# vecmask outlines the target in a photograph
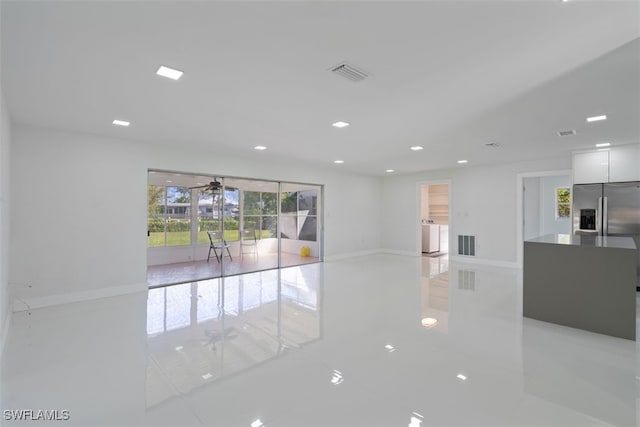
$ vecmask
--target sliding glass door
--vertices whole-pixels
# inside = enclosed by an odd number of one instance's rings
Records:
[[[230,247],[230,256],[223,261],[222,271],[225,276],[271,269],[278,267],[278,236],[277,205],[279,186],[277,182],[232,178],[225,178],[224,182],[226,210],[223,214],[225,231],[225,236],[228,236],[227,243]]]
[[[322,261],[322,186],[314,185],[228,177],[219,177],[149,170],[148,201],[148,279],[151,286],[192,281]]]

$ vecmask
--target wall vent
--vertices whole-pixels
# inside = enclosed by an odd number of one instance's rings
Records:
[[[575,130],[567,130],[563,131],[559,131],[558,134],[558,136],[564,137],[562,136],[569,136],[577,134]]]
[[[330,71],[351,81],[356,82],[362,81],[369,77],[368,73],[346,62],[344,62],[329,69]]]
[[[458,270],[458,289],[465,290],[475,291],[475,271],[467,270]]]
[[[458,235],[458,254],[468,256],[475,256],[475,236],[467,235]]]

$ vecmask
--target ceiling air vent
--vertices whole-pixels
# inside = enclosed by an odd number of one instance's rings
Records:
[[[351,81],[356,82],[363,81],[370,76],[364,71],[346,62],[344,62],[329,69],[330,71],[347,79]]]
[[[566,131],[562,131],[558,132],[558,136],[564,137],[562,136],[569,136],[577,134],[575,130],[564,130]]]

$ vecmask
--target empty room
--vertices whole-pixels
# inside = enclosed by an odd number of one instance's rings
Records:
[[[640,251],[640,3],[636,1],[538,0],[480,1],[0,1],[0,397],[3,425],[205,426],[535,426],[638,425],[640,421]]]

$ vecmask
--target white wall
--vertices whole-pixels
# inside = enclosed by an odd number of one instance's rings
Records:
[[[327,257],[379,249],[381,240],[381,179],[338,172],[333,167],[321,168],[280,161],[257,161],[236,156],[179,147],[162,147],[122,140],[109,139],[83,134],[15,125],[13,130],[11,227],[13,235],[10,257],[11,266],[10,281],[33,284],[32,289],[19,296],[42,302],[40,298],[58,295],[83,293],[87,296],[103,296],[102,290],[121,286],[119,290],[142,289],[146,284],[147,247],[146,226],[147,169],[155,169],[324,184],[325,253]]]
[[[5,334],[8,329],[10,312],[9,284],[9,256],[10,234],[9,220],[10,216],[9,208],[10,194],[10,164],[11,135],[9,114],[5,103],[1,83],[0,84],[0,359],[3,350],[6,337]],[[0,68],[0,82],[2,81]],[[2,6],[0,2],[0,15]]]
[[[524,241],[541,235],[541,211],[542,213],[541,205],[542,201],[540,187],[540,177],[528,177],[528,178],[523,179],[524,195],[523,193],[524,205]]]
[[[403,176],[386,177],[383,182],[383,200],[387,201],[383,206],[383,247],[390,251],[415,254],[419,254],[419,193],[418,182],[451,179],[450,228],[453,239],[451,243],[452,255],[457,253],[457,235],[461,234],[477,236],[476,259],[501,264],[515,265],[517,257],[517,202],[516,191],[518,174],[526,172],[570,169],[571,157],[567,157],[484,167],[475,167],[463,166],[445,170],[429,171]]]
[[[3,349],[6,328],[8,324],[10,312],[9,307],[10,302],[9,293],[9,256],[10,234],[10,173],[11,167],[10,158],[11,140],[10,121],[0,86],[0,341],[0,353]]]

